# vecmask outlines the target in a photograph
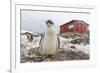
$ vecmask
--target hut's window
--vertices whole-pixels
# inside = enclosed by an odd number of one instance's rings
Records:
[[[68,27],[68,29],[73,29],[74,27],[74,25],[73,24],[69,24]]]

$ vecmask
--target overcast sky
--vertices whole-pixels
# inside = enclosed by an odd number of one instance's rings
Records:
[[[36,11],[21,11],[21,30],[35,32],[40,32],[40,33],[45,31],[46,29],[46,27],[45,20],[49,20],[48,19],[52,20],[55,24],[58,30],[59,28],[59,26],[65,23],[74,19],[78,20],[82,20],[89,24],[90,22],[90,15],[89,14],[75,13],[69,13],[65,12],[67,13],[59,12],[50,12]]]

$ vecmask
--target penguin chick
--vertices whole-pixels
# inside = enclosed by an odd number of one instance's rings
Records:
[[[44,34],[44,36],[43,34],[41,40],[40,45],[40,54],[43,55],[55,55],[57,53],[58,45],[59,45],[57,32],[56,28],[54,24],[51,20],[49,20],[45,21],[45,22],[47,26],[47,29]]]

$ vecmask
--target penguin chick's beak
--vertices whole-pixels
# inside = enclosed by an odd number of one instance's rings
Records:
[[[45,22],[48,27],[50,27],[50,25],[46,20]]]

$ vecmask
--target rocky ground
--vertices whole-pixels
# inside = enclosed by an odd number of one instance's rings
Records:
[[[89,32],[87,32],[83,34],[79,33],[77,34],[73,34],[67,35],[69,34],[59,34],[60,42],[60,46],[59,51],[56,55],[48,56],[41,56],[39,53],[39,42],[41,38],[39,37],[41,36],[32,36],[34,37],[32,47],[27,47],[30,48],[26,50],[26,46],[23,46],[22,44],[21,49],[21,63],[32,62],[46,62],[51,61],[49,62],[54,61],[65,61],[80,60],[88,60],[90,58],[89,54],[90,56],[89,51],[90,51],[89,42],[90,44],[89,39]]]

